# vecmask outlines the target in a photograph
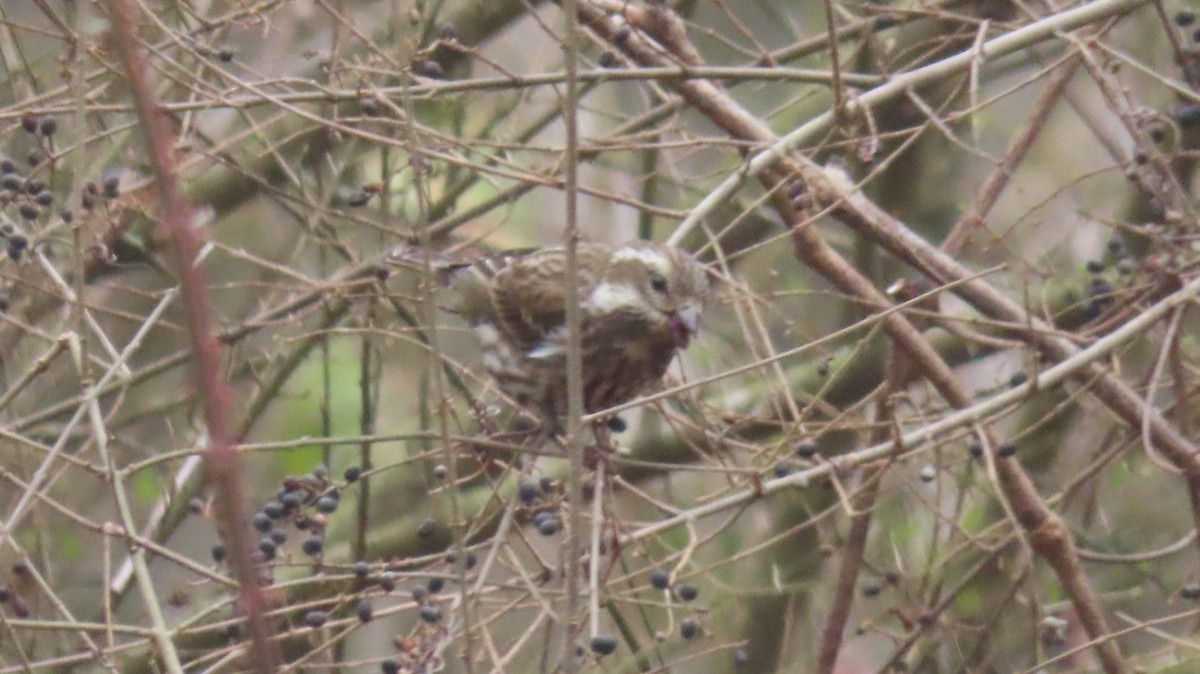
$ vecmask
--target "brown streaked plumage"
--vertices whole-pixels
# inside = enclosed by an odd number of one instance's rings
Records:
[[[578,248],[577,291],[581,309],[584,405],[587,412],[597,412],[632,399],[660,380],[677,350],[686,347],[698,327],[699,314],[711,290],[705,269],[688,254],[673,247],[645,242],[635,242],[619,246],[580,244]],[[555,426],[567,408],[565,303],[566,251],[562,246],[504,252],[449,269],[448,282],[457,294],[450,307],[469,321],[480,339],[485,366],[504,392]]]

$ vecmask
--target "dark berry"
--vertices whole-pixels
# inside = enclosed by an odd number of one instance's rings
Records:
[[[41,164],[44,159],[44,156],[42,152],[38,150],[31,150],[27,156],[27,162],[30,167],[35,167]]]
[[[359,106],[362,113],[368,117],[374,117],[382,115],[385,111],[381,102],[373,98],[363,98],[359,100]]]
[[[356,611],[358,618],[361,623],[370,623],[373,619],[373,607],[370,601],[363,599],[357,604]]]
[[[120,183],[119,176],[115,174],[110,174],[103,179],[102,184],[104,197],[109,199],[113,199],[119,196],[120,192]]]
[[[351,207],[356,207],[354,208],[365,206],[370,200],[372,195],[362,191],[358,191],[351,194],[347,199],[347,204]]]
[[[538,486],[529,482],[521,482],[518,487],[518,495],[520,500],[527,505],[533,502],[540,494]]]
[[[1028,380],[1027,375],[1023,372],[1018,372],[1013,374],[1010,378],[1009,383],[1010,387],[1014,388],[1023,385]]]
[[[11,158],[5,157],[0,160],[0,173],[7,174],[15,173],[17,169],[15,162]]]
[[[269,534],[271,539],[277,546],[286,543],[287,535],[285,531],[281,529],[273,529]]]
[[[42,191],[36,195],[35,201],[39,206],[48,207],[53,204],[53,195],[48,191]]]
[[[613,43],[617,46],[621,46],[628,40],[631,35],[631,28],[627,25],[622,25],[617,30],[613,38]]]
[[[9,236],[9,246],[15,250],[22,251],[28,247],[29,242],[27,237],[21,234],[13,234]]]
[[[214,561],[218,563],[222,562],[226,558],[227,550],[223,544],[216,544],[211,549],[211,555]]]
[[[10,589],[6,586],[0,585],[0,604],[6,603],[12,599],[12,593]]]
[[[225,47],[227,48],[222,48],[217,52],[217,56],[220,61],[226,63],[232,62],[234,58],[234,53],[232,49]]]
[[[619,61],[614,53],[610,51],[605,51],[600,54],[598,61],[599,65],[604,68],[614,68],[620,65]]]
[[[690,602],[696,599],[698,595],[698,589],[695,585],[688,583],[682,583],[677,585],[675,591],[678,598],[685,602]]]
[[[1017,452],[1017,446],[1012,442],[1007,441],[1000,444],[996,449],[997,456],[1006,458],[1014,456]]]
[[[12,612],[17,618],[24,619],[28,618],[30,615],[30,610],[27,604],[18,596],[12,598],[11,607]]]
[[[324,481],[328,477],[329,471],[328,467],[325,464],[321,463],[314,466],[311,474],[319,480]]]
[[[412,69],[415,74],[419,76],[434,79],[441,79],[445,76],[442,66],[436,61],[427,59],[424,59],[413,62]]]
[[[437,577],[433,577],[427,583],[427,589],[431,594],[435,594],[441,591],[444,587],[444,579]]]
[[[284,507],[282,503],[278,501],[269,501],[262,507],[262,513],[271,519],[276,520],[281,518],[284,514]]]
[[[37,117],[31,114],[26,114],[21,117],[21,127],[27,132],[32,134],[37,132],[38,125],[38,121]]]
[[[433,624],[439,622],[442,618],[442,611],[437,605],[423,605],[419,612],[420,618],[425,622]]]
[[[555,489],[555,480],[549,476],[543,476],[539,481],[539,485],[543,492],[548,494],[553,492]]]
[[[265,537],[260,539],[258,547],[267,561],[271,560],[275,558],[277,550],[277,547],[273,540],[269,537]]]
[[[22,179],[18,174],[12,173],[4,173],[0,178],[0,187],[9,190],[14,191],[20,188],[22,184]]]
[[[777,478],[781,478],[787,476],[790,472],[790,467],[784,462],[778,462],[774,467],[774,474]]]
[[[57,120],[51,116],[43,116],[40,121],[38,127],[43,136],[50,137],[54,135],[57,130]]]
[[[358,560],[353,566],[353,572],[355,576],[361,579],[365,579],[368,575],[370,571],[370,564],[364,560]]]
[[[592,651],[599,656],[605,656],[614,652],[617,647],[617,640],[613,637],[609,635],[597,635],[591,639],[590,646]]]
[[[329,613],[317,610],[311,610],[305,614],[304,619],[305,625],[311,628],[318,628],[325,624],[329,618]]]
[[[627,423],[619,416],[610,417],[606,423],[609,430],[613,433],[624,433],[627,429]]]
[[[273,525],[270,517],[265,512],[258,512],[253,516],[252,523],[254,528],[260,532],[265,533],[271,529]]]
[[[1190,583],[1181,588],[1180,595],[1183,599],[1194,600],[1200,599],[1200,583]]]
[[[968,448],[968,452],[972,458],[978,458],[982,457],[983,453],[983,448],[981,444],[977,441],[971,443]]]
[[[680,625],[680,634],[683,639],[693,639],[699,632],[699,625],[695,620],[689,619],[684,619]]]
[[[453,23],[449,22],[445,22],[438,28],[443,40],[453,41],[457,40],[457,32]]]
[[[1088,272],[1094,274],[1101,273],[1105,269],[1105,265],[1102,261],[1093,259],[1094,260],[1089,260],[1086,264],[1086,268]]]
[[[432,519],[427,518],[420,523],[417,532],[418,537],[423,538],[431,537],[436,531],[436,522]]]
[[[395,660],[387,659],[381,662],[380,666],[382,674],[399,674],[400,670],[400,665]]]
[[[81,195],[81,206],[84,210],[91,211],[94,207],[94,197],[88,194]]]
[[[346,468],[343,474],[344,480],[348,483],[354,482],[361,476],[362,470],[360,466],[352,465]]]
[[[412,587],[411,594],[412,599],[417,603],[421,603],[428,597],[429,593],[428,589],[422,585]]]
[[[649,578],[651,586],[659,590],[666,590],[670,585],[670,577],[668,571],[661,569],[654,569],[649,573]]]
[[[1194,22],[1196,18],[1195,13],[1190,10],[1179,10],[1174,17],[1174,21],[1177,26],[1184,28],[1191,26]]]
[[[298,492],[290,491],[281,495],[279,501],[283,507],[285,513],[294,510],[299,507],[302,501],[301,496]]]
[[[869,598],[878,596],[882,592],[882,588],[877,584],[872,583],[864,586],[862,590],[863,596]]]
[[[379,586],[385,593],[389,593],[395,590],[396,586],[396,581],[394,575],[390,573],[383,573],[379,579]]]
[[[331,495],[326,495],[317,500],[317,508],[319,512],[327,514],[335,512],[339,504],[339,500],[335,497]]]
[[[557,533],[559,529],[559,523],[556,517],[552,516],[543,519],[536,523],[536,527],[540,534],[544,536],[551,536]]]
[[[817,455],[819,451],[819,447],[816,442],[810,439],[804,439],[799,442],[796,447],[796,454],[799,458],[808,459]]]
[[[305,554],[311,556],[316,556],[322,553],[323,547],[323,538],[319,536],[314,535],[306,538],[302,544],[302,549]]]
[[[1093,278],[1089,284],[1088,291],[1089,297],[1111,299],[1108,296],[1114,292],[1110,284],[1102,278]]]
[[[22,203],[18,210],[21,217],[27,220],[35,220],[40,214],[40,210],[35,205],[27,203]]]

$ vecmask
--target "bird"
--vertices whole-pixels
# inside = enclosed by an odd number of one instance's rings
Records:
[[[652,242],[636,241],[618,245],[579,242],[576,251],[576,279],[580,316],[583,406],[586,413],[596,413],[629,401],[658,384],[677,353],[688,346],[699,330],[701,313],[712,292],[712,280],[705,266],[680,248]],[[441,268],[442,283],[453,291],[446,308],[464,318],[479,339],[484,367],[502,391],[557,432],[567,413],[567,250],[563,245],[505,251]]]

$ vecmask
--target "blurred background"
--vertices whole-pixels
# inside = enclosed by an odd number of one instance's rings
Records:
[[[1071,551],[1128,666],[1182,673],[1196,657],[1196,519],[1180,465],[1164,458],[1144,430],[1090,395],[1090,380],[1115,376],[1194,443],[1197,350],[1193,301],[1141,330],[1080,379],[1042,389],[1035,382],[1048,363],[1023,327],[991,318],[856,230],[820,190],[778,169],[750,176],[685,231],[678,229],[695,207],[767,146],[729,118],[740,113],[779,138],[803,130],[792,156],[847,176],[872,203],[1082,349],[1189,282],[1196,267],[1194,188],[1198,12],[1193,2],[779,2],[579,0],[578,155],[565,152],[563,14],[555,3],[460,0],[138,0],[131,3],[153,93],[175,136],[175,164],[196,218],[227,378],[248,522],[223,522],[200,459],[209,446],[171,242],[108,4],[65,0],[0,0],[0,232],[8,254],[0,263],[0,671],[172,671],[206,672],[250,670],[254,660],[230,561],[229,529],[249,530],[273,632],[291,671],[572,672],[562,627],[573,622],[581,669],[615,672],[1091,672],[1102,667],[1064,583],[1015,522],[993,456],[1010,457],[1075,539]],[[699,339],[673,363],[664,383],[682,391],[625,411],[604,476],[571,474],[565,457],[513,430],[529,422],[484,373],[475,336],[438,304],[439,284],[424,264],[564,241],[564,168],[578,166],[580,234],[588,241],[670,240],[692,252],[723,280]],[[938,421],[952,410],[920,367],[899,367],[879,303],[865,300],[809,258],[797,230],[808,231],[891,302],[929,296],[902,309],[976,403],[1034,381],[1028,393],[975,419],[1005,444],[981,446],[975,422],[881,455],[863,450]],[[568,620],[568,486],[584,489],[579,615]],[[697,81],[716,89],[724,107],[698,105]],[[171,646],[154,641],[159,612]]]

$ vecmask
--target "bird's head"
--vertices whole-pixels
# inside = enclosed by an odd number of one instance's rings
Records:
[[[699,328],[700,313],[710,293],[710,280],[704,268],[689,254],[674,247],[646,242],[634,242],[617,248],[613,253],[601,287],[608,283],[616,290],[614,300],[623,300],[624,308],[636,310],[652,322],[667,327],[678,348],[686,347]]]

